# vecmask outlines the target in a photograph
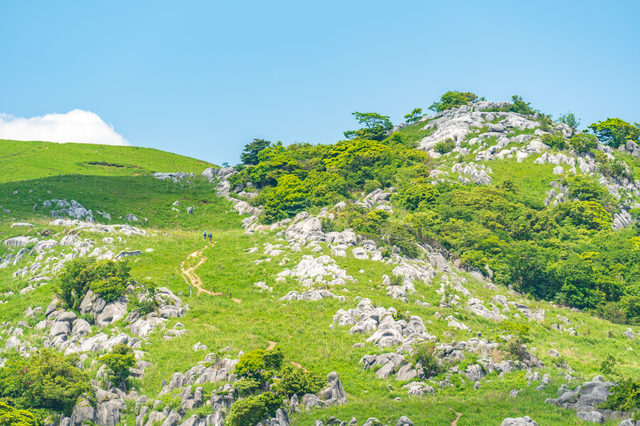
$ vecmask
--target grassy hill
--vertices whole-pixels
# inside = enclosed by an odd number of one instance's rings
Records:
[[[1,141],[3,148],[0,171],[0,206],[0,240],[23,236],[60,241],[67,235],[79,235],[78,246],[52,246],[38,261],[31,242],[23,259],[0,270],[0,320],[4,322],[0,351],[18,326],[20,342],[39,349],[51,343],[43,313],[58,290],[56,276],[43,270],[21,273],[39,262],[51,266],[67,257],[81,257],[83,247],[142,252],[130,259],[132,282],[168,287],[187,307],[184,317],[171,317],[147,337],[136,338],[141,359],[151,362],[143,377],[128,379],[139,395],[147,395],[149,411],[180,410],[182,386],[162,396],[160,392],[176,372],[184,373],[200,364],[210,351],[230,359],[257,349],[277,348],[284,354],[283,365],[304,369],[323,378],[336,371],[347,395],[347,404],[292,413],[291,425],[328,424],[332,416],[348,423],[354,416],[360,426],[370,417],[392,426],[404,415],[418,425],[500,425],[505,418],[530,416],[541,425],[584,425],[574,411],[546,403],[563,384],[572,389],[602,373],[606,380],[621,380],[601,364],[610,356],[617,358],[619,375],[634,379],[640,374],[640,340],[624,334],[630,326],[637,331],[633,317],[609,317],[593,309],[579,309],[564,300],[534,293],[544,280],[567,280],[573,270],[586,289],[614,287],[622,293],[598,306],[626,308],[634,291],[638,233],[634,225],[617,231],[609,227],[593,228],[564,211],[573,201],[544,205],[550,182],[572,177],[567,166],[561,176],[552,164],[539,164],[540,150],[518,160],[526,145],[512,140],[501,148],[513,151],[512,158],[477,160],[477,156],[502,142],[492,135],[484,146],[470,140],[490,125],[471,130],[455,149],[438,156],[432,148],[415,149],[438,129],[424,129],[436,116],[404,127],[384,140],[356,140],[318,146],[297,145],[286,148],[275,145],[262,152],[260,161],[229,178],[231,188],[251,182],[259,195],[251,200],[231,191],[232,198],[218,196],[214,186],[198,175],[210,164],[154,150],[128,147]],[[419,316],[433,342],[433,357],[443,347],[482,338],[498,345],[488,353],[461,347],[462,359],[442,358],[443,371],[423,379],[378,378],[379,366],[366,371],[360,361],[364,355],[402,353],[410,364],[413,356],[396,345],[381,347],[366,341],[372,333],[349,332],[353,324],[341,326],[333,318],[341,310],[353,312],[363,298],[371,299],[372,306],[395,309],[393,328]],[[42,203],[52,199],[72,199],[93,210],[96,221],[104,225],[123,224],[125,215],[132,213],[142,220],[129,223],[146,231],[147,235],[104,234],[52,224],[51,209]],[[360,235],[356,247],[324,242],[298,244],[284,233],[290,224],[276,223],[303,210],[318,218],[323,235],[353,231]],[[328,275],[307,283],[281,275],[283,271],[320,257],[354,279],[336,285]],[[511,258],[513,248],[536,243],[558,257],[531,265],[519,264],[521,273],[537,268],[530,279],[535,285],[523,289],[517,275],[499,275],[516,260],[528,261],[527,252]],[[545,365],[499,373],[486,366],[520,360],[507,346],[521,331],[526,340],[525,350]],[[404,283],[396,268],[410,265],[433,271],[430,280],[409,279],[415,288],[404,300],[388,295]],[[70,352],[68,359],[105,387],[98,353],[89,351],[82,359]],[[91,322],[89,335],[71,341],[71,347],[103,332],[109,337],[132,332],[124,318],[102,328]],[[327,290],[345,299],[279,300],[291,291],[303,292],[312,289]],[[233,209],[237,199],[265,207],[257,223]],[[202,384],[205,400],[230,394],[225,382]],[[616,215],[627,207],[621,200],[600,191],[598,201]],[[148,176],[153,172],[194,172],[196,178],[175,182]],[[366,247],[365,240],[371,240],[383,261],[357,259],[355,249]],[[121,411],[120,424],[136,424],[136,401],[132,398]],[[434,388],[434,393],[411,397],[405,385],[420,381]],[[207,404],[182,412],[182,420],[213,414]],[[49,413],[8,395],[6,402],[36,412],[41,420]],[[487,374],[476,384],[460,373],[478,365]],[[491,167],[489,183],[464,182],[464,178],[480,177],[478,166]],[[598,280],[593,283],[585,269],[563,270],[575,260],[574,253]],[[0,245],[0,258],[18,255],[20,248]],[[495,314],[484,318],[471,308],[481,303]],[[533,128],[506,133],[512,138],[534,134]],[[627,159],[633,171],[637,160],[623,152],[611,157]],[[531,379],[533,374],[548,375],[547,386],[537,390],[541,377]],[[173,328],[188,330],[178,338],[166,338]],[[555,148],[543,152],[575,157],[569,151]],[[367,193],[388,195],[371,204]],[[200,237],[203,230],[212,232],[211,245]],[[444,264],[430,261],[433,254],[443,254]],[[14,222],[30,222],[34,227],[11,227]],[[24,313],[39,306],[43,309],[26,318]],[[209,347],[205,352],[192,349],[198,343]],[[99,210],[111,214],[111,221],[94,212]],[[265,393],[266,385],[245,395]],[[509,304],[501,305],[496,296],[504,296]],[[129,302],[128,313],[141,309]],[[527,310],[545,315],[528,318]],[[102,242],[105,236],[116,237],[112,243]],[[277,377],[287,374],[282,370],[269,373]],[[608,420],[605,425],[618,425],[620,420]],[[12,358],[13,349],[0,357]],[[344,208],[332,206],[346,200]],[[591,190],[597,176],[590,176]],[[261,282],[272,291],[254,285]]]
[[[59,175],[126,176],[147,175],[154,172],[163,172],[180,171],[199,174],[206,168],[213,166],[207,162],[149,148],[129,146],[117,146],[73,143],[63,144],[49,142],[0,140],[1,151],[0,156],[0,183],[35,179]]]

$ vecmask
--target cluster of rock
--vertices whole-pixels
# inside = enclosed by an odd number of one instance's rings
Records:
[[[88,422],[92,422],[99,426],[114,426],[118,424],[123,416],[121,415],[126,409],[125,396],[120,390],[121,395],[95,387],[96,398],[94,406],[88,399],[84,398],[79,401],[74,408],[71,417],[65,417],[63,414],[60,419],[60,426],[79,426]]]
[[[355,202],[356,204],[364,207],[370,209],[377,209],[384,210],[392,214],[393,214],[393,210],[390,201],[389,201],[394,192],[395,194],[395,190],[392,186],[386,192],[381,189],[377,189],[366,195],[362,201]],[[342,208],[345,206],[340,205],[335,207]]]
[[[620,425],[628,426],[632,426],[636,423],[632,419],[634,413],[595,408],[600,404],[604,403],[611,394],[611,389],[618,384],[614,382],[605,382],[602,376],[596,376],[590,381],[583,383],[572,390],[564,383],[558,390],[558,398],[552,399],[548,399],[544,402],[564,408],[576,410],[579,419],[596,423],[603,423],[608,420],[624,420]]]
[[[319,420],[315,421],[313,426],[353,426],[357,426],[358,423],[356,418],[354,417],[348,422],[338,419],[331,415],[327,420],[326,425],[323,421]],[[414,426],[414,424],[409,418],[405,416],[401,416],[395,424],[395,426]],[[383,424],[380,420],[374,417],[370,417],[360,426],[378,426]],[[384,426],[393,426],[395,423],[391,422]]]
[[[291,291],[278,300],[284,301],[295,300],[302,300],[315,301],[320,300],[324,298],[334,298],[340,301],[344,301],[346,300],[345,296],[338,296],[326,290],[309,290],[311,291],[306,291],[300,294],[295,291]]]
[[[85,231],[101,233],[121,233],[128,236],[135,235],[147,236],[148,235],[146,231],[127,224],[121,224],[105,225],[73,220],[58,219],[51,222],[50,226],[74,227],[74,233],[77,233],[81,231]],[[126,220],[131,221],[138,221],[138,218],[131,214],[125,217]]]
[[[492,182],[492,178],[488,175],[493,173],[492,172],[491,168],[484,165],[478,165],[473,162],[467,163],[462,162],[454,164],[451,169],[451,172],[459,174],[458,182],[462,184],[469,184],[472,182],[477,185],[490,185]],[[463,176],[469,176],[468,178]]]
[[[359,303],[355,309],[345,310],[340,308],[333,317],[333,322],[341,326],[351,326],[348,334],[357,334],[374,333],[365,340],[381,348],[399,346],[398,353],[409,352],[413,344],[420,341],[436,339],[427,333],[422,318],[418,316],[410,316],[408,320],[400,319],[396,320],[397,312],[394,308],[374,307],[371,300],[357,296]]]
[[[258,218],[262,210],[260,207],[254,207],[245,201],[229,196],[232,189],[228,178],[237,172],[233,167],[217,168],[212,167],[203,171],[201,175],[209,180],[209,182],[216,185],[215,189],[218,197],[224,198],[231,202],[240,215],[248,214],[250,217],[243,219],[243,227],[248,230],[253,227],[257,226]],[[243,191],[245,185],[240,185],[240,187],[234,188],[234,192],[238,192],[238,196],[244,196],[247,198],[253,198],[255,195]]]
[[[488,126],[488,132],[477,136],[480,137],[501,137],[517,129],[534,129],[540,126],[538,122],[530,120],[519,114],[511,112],[483,112],[487,109],[510,107],[511,103],[505,102],[492,102],[484,101],[471,105],[466,105],[440,112],[430,119],[422,130],[434,130],[431,134],[420,141],[420,148],[426,151],[436,159],[439,155],[434,149],[435,145],[439,142],[450,139],[460,143],[474,130]],[[497,119],[502,119],[497,123],[491,123]]]
[[[336,264],[335,260],[326,255],[315,257],[311,255],[304,255],[298,264],[291,269],[285,269],[278,273],[276,281],[282,281],[289,277],[297,279],[303,287],[310,287],[314,285],[327,285],[334,286],[338,285],[343,286],[347,284],[347,281],[354,281],[353,277],[348,275],[346,271]]]
[[[184,179],[195,178],[195,175],[192,173],[181,172],[165,173],[157,172],[152,175],[160,180],[173,180],[174,183],[178,183]],[[187,179],[186,183],[190,183]]]
[[[60,218],[63,214],[81,221],[84,217],[86,222],[95,223],[92,210],[85,209],[81,204],[72,199],[70,204],[66,199],[61,200],[57,199],[47,200],[42,204],[46,209],[54,206],[60,210],[51,210],[50,213],[53,218]]]

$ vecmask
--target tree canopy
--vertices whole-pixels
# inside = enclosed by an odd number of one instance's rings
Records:
[[[622,145],[626,144],[627,140],[631,140],[637,142],[640,137],[640,124],[636,123],[632,124],[626,122],[618,118],[609,118],[606,120],[591,124],[588,127],[602,143],[608,144],[614,148],[617,148]]]

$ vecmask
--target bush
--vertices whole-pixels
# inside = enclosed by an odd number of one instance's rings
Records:
[[[434,342],[420,342],[413,345],[413,353],[411,358],[413,367],[415,367],[419,363],[422,365],[423,371],[427,378],[439,375],[443,373],[446,369],[441,365],[437,363],[438,359],[435,355],[435,348],[436,346]]]
[[[260,387],[260,383],[259,381],[247,378],[243,378],[233,383],[233,387],[238,391],[239,395],[244,397],[250,395],[254,394]]]
[[[433,203],[436,201],[440,194],[434,185],[428,184],[424,184],[420,185],[408,186],[395,197],[400,205],[408,210],[414,211],[420,207],[421,210],[427,210],[428,205]]]
[[[525,115],[532,115],[536,112],[530,108],[530,103],[526,103],[521,96],[513,95],[512,98],[512,102],[513,104],[510,109],[513,112]]]
[[[454,141],[451,139],[446,139],[445,141],[441,141],[435,144],[433,148],[435,151],[443,155],[450,152],[454,149],[456,145]]]
[[[92,258],[85,257],[76,259],[66,264],[65,269],[58,279],[58,294],[66,307],[78,312],[79,306],[86,294],[90,290],[104,298],[108,302],[115,300],[124,294],[130,279],[130,271],[131,267],[127,261],[121,262],[106,260],[97,262]]]
[[[283,402],[281,398],[269,392],[256,396],[252,396],[236,401],[232,406],[226,421],[229,426],[254,426],[264,419],[275,415],[277,409],[281,407]]]
[[[272,376],[274,371],[278,371],[281,367],[284,356],[279,348],[265,351],[261,349],[256,349],[241,356],[239,361],[235,368],[234,373],[241,377],[245,377],[253,379],[263,383]]]
[[[504,343],[504,350],[516,359],[521,361],[525,359],[527,354],[525,349],[525,345],[531,342],[529,327],[528,324],[509,321],[505,321],[501,323],[501,331],[503,335],[507,335],[506,339],[501,336],[494,338],[494,340]]]
[[[301,369],[290,367],[285,367],[281,374],[281,380],[273,385],[272,390],[289,398],[295,394],[302,396],[306,394],[315,394],[321,390],[326,383],[326,381],[321,377],[310,372],[305,372]]]
[[[542,134],[541,140],[544,144],[548,145],[552,148],[560,150],[564,150],[568,147],[568,143],[561,132],[556,132],[552,135],[546,132],[543,136]]]
[[[382,188],[382,184],[377,180],[367,180],[365,181],[364,190],[365,194],[368,194],[374,191],[374,190]]]
[[[126,392],[126,382],[130,374],[130,368],[136,364],[135,358],[133,355],[133,349],[125,344],[118,344],[112,348],[111,353],[102,356],[96,359],[103,363],[111,370],[111,374],[110,378],[114,383],[118,383]]]
[[[473,93],[469,92],[449,91],[443,94],[438,102],[434,102],[428,109],[439,112],[476,102],[485,98],[480,98]]]
[[[0,401],[0,425],[5,426],[37,426],[38,422],[36,418],[33,414],[26,410],[22,410],[16,409],[10,406],[5,403]]]
[[[598,140],[594,135],[582,133],[583,134],[579,134],[573,135],[569,141],[569,145],[579,153],[585,153],[593,151],[598,145]]]
[[[45,409],[63,413],[69,417],[77,400],[84,392],[91,392],[91,387],[88,376],[76,368],[72,359],[49,349],[43,349],[36,352],[29,358],[23,358],[16,355],[9,355],[4,367],[0,369],[0,397],[7,398],[9,403],[20,409]]]

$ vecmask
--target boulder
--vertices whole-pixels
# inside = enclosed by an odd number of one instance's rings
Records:
[[[74,407],[71,417],[71,426],[82,426],[83,422],[88,421],[95,422],[95,410],[87,399],[81,399]]]
[[[514,418],[506,418],[501,424],[501,426],[538,426],[538,423],[532,420],[529,416],[524,416],[526,417]]]
[[[121,319],[125,317],[127,313],[127,306],[128,300],[125,296],[121,296],[113,302],[109,303],[102,309],[100,313],[96,314],[95,319],[96,325],[100,328],[104,327]]]
[[[601,424],[605,422],[604,416],[600,413],[597,411],[591,411],[587,412],[578,412],[577,415],[578,418],[584,421]]]

